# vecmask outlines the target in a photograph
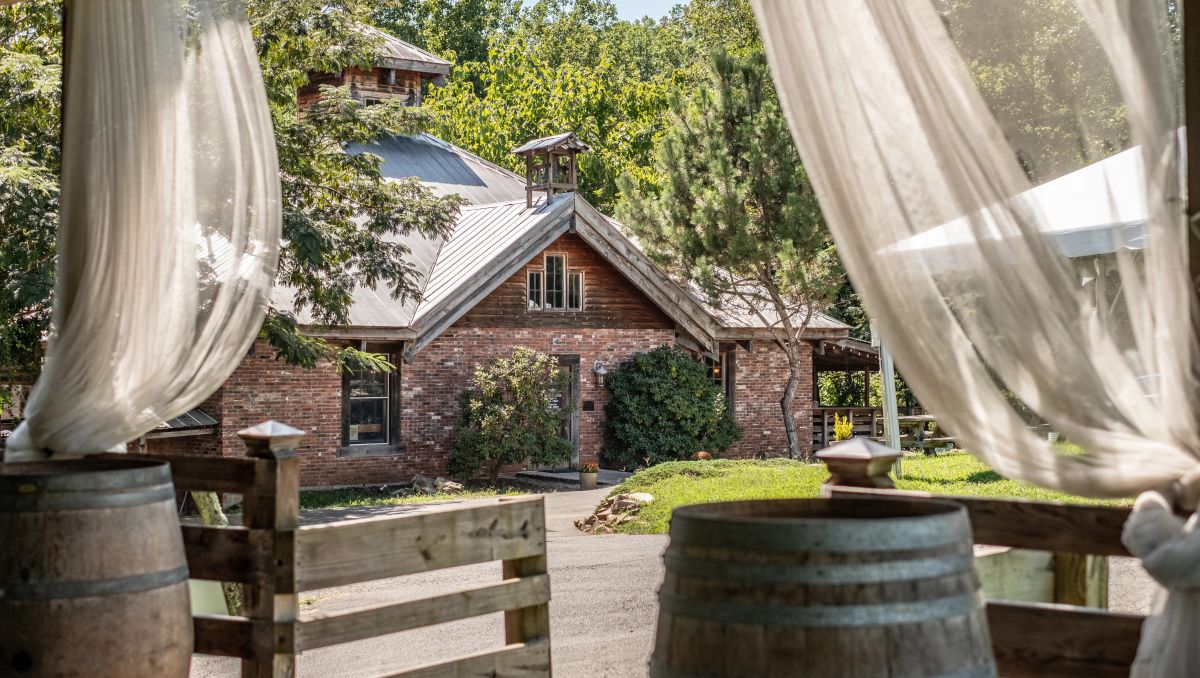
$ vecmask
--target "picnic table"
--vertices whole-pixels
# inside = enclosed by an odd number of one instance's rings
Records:
[[[901,434],[900,439],[901,447],[918,447],[927,455],[935,455],[937,450],[946,446],[954,447],[954,438],[942,435],[937,435],[928,428],[932,425],[936,425],[936,419],[933,415],[922,414],[920,415],[908,415],[896,417]],[[940,429],[937,433],[941,433]]]

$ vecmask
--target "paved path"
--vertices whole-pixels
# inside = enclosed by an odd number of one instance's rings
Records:
[[[609,490],[603,488],[589,492],[570,491],[546,494],[549,563],[552,585],[551,622],[555,678],[645,678],[655,630],[658,587],[662,579],[662,553],[666,545],[666,536],[583,535],[574,528],[573,520],[587,515]],[[498,614],[306,652],[298,660],[298,674],[306,678],[372,676],[504,645],[502,615]],[[468,585],[499,580],[498,562],[306,593],[302,597],[302,618],[318,611],[330,613],[443,593]],[[1150,608],[1148,578],[1131,558],[1114,558],[1111,563],[1110,602],[1114,610],[1144,613]],[[306,523],[432,510],[427,506],[402,506],[306,511],[301,520]],[[192,678],[221,678],[238,675],[238,663],[232,660],[204,657],[193,661]],[[467,505],[491,500],[469,500],[453,504]]]

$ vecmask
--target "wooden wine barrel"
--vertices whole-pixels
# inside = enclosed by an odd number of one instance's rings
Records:
[[[173,485],[167,464],[137,459],[82,459],[66,461],[0,464],[0,675],[106,678],[157,677],[187,677],[193,640],[187,585],[188,571],[175,509]]]
[[[970,526],[964,508],[949,501],[838,499],[755,501],[693,505],[673,512],[651,676],[655,678],[748,677],[775,678],[976,678],[996,675],[979,583],[974,567]]]

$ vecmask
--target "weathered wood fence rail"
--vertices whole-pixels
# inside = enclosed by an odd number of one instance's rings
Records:
[[[1135,656],[1144,617],[1070,605],[988,601],[987,613],[994,651],[1001,677],[1044,676],[1094,678],[1127,677]],[[966,506],[971,520],[975,543],[1052,551],[1056,553],[1083,556],[1130,556],[1121,542],[1122,525],[1129,514],[1129,508],[1069,505],[1057,502],[988,499],[941,495],[937,498],[954,500]],[[833,459],[830,467],[836,469],[826,492],[832,498],[875,497],[928,497],[933,495],[889,489],[888,464],[881,471],[870,457],[854,459]],[[837,452],[831,450],[821,453],[822,458]]]
[[[505,647],[389,675],[416,678],[516,675],[550,676],[549,604],[550,589],[546,566],[544,510],[541,498],[519,498],[488,506],[299,527],[298,431],[270,423],[240,433],[249,450],[246,458],[211,458],[154,454],[154,458],[170,462],[176,489],[243,494],[242,527],[182,526],[191,578],[241,583],[244,588],[244,616],[194,615],[195,652],[241,658],[243,677],[294,676],[296,655],[303,651],[496,612],[505,612]],[[298,612],[299,592],[498,560],[503,561],[498,582],[429,598],[370,607],[301,621]]]

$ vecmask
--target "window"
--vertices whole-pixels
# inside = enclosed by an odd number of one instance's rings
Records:
[[[347,390],[346,437],[348,445],[375,444],[385,444],[389,442],[391,375],[383,372],[350,371],[344,384]]]
[[[577,311],[583,309],[583,273],[580,271],[570,271],[567,275],[567,310]]]
[[[566,268],[565,255],[546,255],[545,260],[545,282],[544,309],[560,310],[565,308],[565,278]]]
[[[731,414],[734,410],[734,400],[736,372],[735,351],[722,351],[717,359],[705,354],[704,361],[708,371],[708,375],[711,382],[720,389],[725,396],[727,409]]]
[[[381,98],[364,98],[364,106],[372,106],[377,105],[381,103]]]
[[[543,272],[539,270],[528,271],[527,284],[528,293],[527,297],[529,309],[541,309],[543,297]]]

